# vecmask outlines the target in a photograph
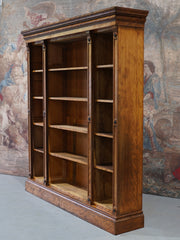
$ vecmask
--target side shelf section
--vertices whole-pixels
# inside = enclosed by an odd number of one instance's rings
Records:
[[[28,58],[28,64],[29,72],[28,70],[29,80],[29,98],[28,102],[29,114],[29,127],[32,133],[29,135],[30,155],[30,177],[34,179],[37,183],[44,184],[44,147],[43,140],[44,142],[43,130],[44,126],[43,121],[43,103],[44,99],[43,94],[43,60],[42,47],[42,43],[34,43],[29,45]]]

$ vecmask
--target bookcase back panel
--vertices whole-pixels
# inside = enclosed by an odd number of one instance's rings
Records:
[[[96,170],[95,173],[95,178],[96,184],[94,186],[94,200],[98,202],[107,202],[112,203],[112,174],[110,173],[99,170]]]
[[[95,84],[95,98],[98,99],[113,99],[113,69],[111,68],[105,68],[103,69],[99,69],[96,71]]]
[[[33,173],[35,177],[39,177],[43,176],[44,172],[43,174],[43,154],[38,152],[33,151],[33,158],[34,156],[33,163]]]
[[[42,149],[43,147],[43,128],[38,126],[33,126],[33,147],[37,149]]]
[[[87,40],[85,39],[76,41],[60,42],[52,42],[48,44],[48,67],[51,68],[59,68],[72,67],[76,67],[87,66]]]
[[[53,101],[49,101],[49,123],[52,124],[72,125],[75,126],[87,126],[87,104],[86,102],[82,102],[64,101],[55,101],[51,100]]]
[[[113,106],[112,104],[104,103],[97,103],[96,106],[96,110],[95,114],[96,118],[95,122],[96,124],[96,130],[94,131],[99,132],[106,133],[110,133],[112,134],[113,116]]]
[[[41,45],[37,46],[36,45],[32,45],[31,48],[31,69],[34,70],[42,70],[42,47]]]
[[[95,34],[94,41],[94,54],[95,58],[96,66],[98,65],[102,65],[111,64],[113,63],[113,33],[111,32],[109,33],[103,33]]]
[[[50,138],[49,149],[50,152],[65,152],[73,154],[87,157],[88,147],[88,138],[86,134],[70,132],[56,129],[49,129],[49,134]]]
[[[66,141],[66,132],[58,130],[59,129],[50,128],[48,129],[49,141],[49,152],[63,152],[65,147]]]
[[[40,100],[33,100],[32,102],[32,106],[33,110],[32,115],[33,122],[43,122],[43,109],[42,105],[43,107],[43,102]]]
[[[66,96],[75,97],[87,97],[87,71],[85,70],[79,70],[75,71],[68,71],[66,74]]]
[[[42,73],[32,73],[31,76],[31,81],[32,85],[31,83],[32,88],[31,91],[33,96],[43,96],[43,88],[42,77]]]
[[[50,176],[50,183],[58,184],[59,183],[65,183],[87,190],[88,184],[88,167],[80,164],[68,161],[58,158],[50,156],[49,160],[50,162],[50,168],[49,166],[50,172],[49,170]]]
[[[51,97],[58,97],[66,95],[65,88],[65,82],[66,76],[66,72],[60,71],[62,72],[53,71],[55,72],[51,71],[53,72],[48,72],[48,96]]]
[[[71,153],[78,155],[85,156],[87,157],[88,149],[88,138],[86,134],[76,133],[70,132],[66,132],[66,143],[65,148],[66,152]]]
[[[54,71],[48,72],[48,91],[49,97],[82,97],[87,98],[87,70],[72,70],[68,71]]]
[[[66,180],[66,161],[53,156],[49,156],[49,173],[50,183],[54,183],[65,182]]]
[[[113,140],[111,138],[107,138],[96,136],[95,139],[94,153],[95,159],[95,163],[98,165],[107,165],[111,166],[112,164],[112,160],[113,154],[112,150],[113,144]]]

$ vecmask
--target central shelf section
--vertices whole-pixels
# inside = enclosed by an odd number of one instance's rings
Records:
[[[87,36],[79,39],[73,39],[65,42],[63,41],[48,41],[48,63],[47,72],[49,81],[48,82],[48,121],[49,143],[48,153],[49,155],[49,185],[55,190],[61,193],[82,201],[87,201],[88,189],[88,89],[88,83],[87,40]]]

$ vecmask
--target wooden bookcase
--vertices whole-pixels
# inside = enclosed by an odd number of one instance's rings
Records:
[[[28,66],[28,81],[29,99],[28,103],[29,121],[29,177],[26,183],[26,190],[48,201],[113,234],[117,234],[143,227],[144,223],[144,216],[142,210],[142,177],[143,127],[143,72],[144,24],[148,11],[114,7],[104,10],[66,20],[58,23],[22,32],[27,44]]]

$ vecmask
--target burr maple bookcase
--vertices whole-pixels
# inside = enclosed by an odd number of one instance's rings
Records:
[[[115,7],[73,18],[50,25],[22,32],[27,44],[28,54],[28,64],[29,102],[28,106],[29,118],[29,164],[30,174],[26,184],[26,190],[50,202],[111,233],[116,234],[143,227],[144,223],[144,218],[142,210],[142,154],[143,146],[142,142],[143,128],[143,50],[144,28],[147,11]]]

